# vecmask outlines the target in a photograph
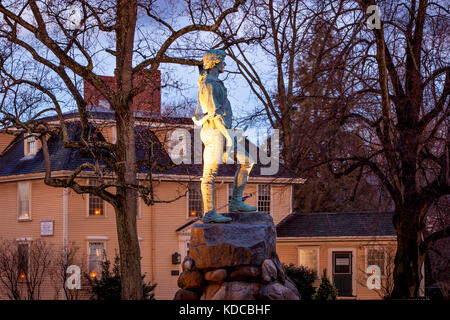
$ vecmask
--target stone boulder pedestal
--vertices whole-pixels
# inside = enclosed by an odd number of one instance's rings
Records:
[[[181,289],[175,295],[176,300],[192,299],[193,295],[187,295],[185,290],[194,290],[199,293],[198,298],[205,300],[300,300],[300,295],[287,276],[276,252],[276,229],[272,218],[269,214],[261,212],[250,212],[248,213],[225,213],[224,216],[231,217],[232,221],[228,223],[194,224],[191,229],[190,254],[183,263],[183,272],[180,276],[178,282]],[[203,275],[202,280],[198,275]]]

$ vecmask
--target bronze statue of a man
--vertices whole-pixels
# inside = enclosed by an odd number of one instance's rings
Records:
[[[231,218],[223,216],[215,211],[214,196],[215,191],[214,184],[219,165],[227,155],[230,156],[234,141],[231,137],[230,132],[232,121],[232,111],[230,103],[227,97],[227,90],[222,81],[218,79],[219,74],[224,72],[226,52],[222,50],[216,49],[207,51],[203,57],[203,71],[199,78],[199,102],[205,115],[201,120],[193,117],[195,123],[202,126],[201,133],[201,139],[205,146],[203,160],[203,176],[201,180],[201,189],[204,208],[203,222],[208,223],[219,223],[231,221]],[[229,204],[229,210],[233,212],[243,212],[256,211],[256,207],[245,204],[242,200],[243,192],[245,188],[249,174],[254,163],[248,153],[238,143],[237,148],[236,157],[239,163],[239,167],[235,174],[233,191],[231,200]],[[226,142],[227,152],[224,156],[224,137]]]

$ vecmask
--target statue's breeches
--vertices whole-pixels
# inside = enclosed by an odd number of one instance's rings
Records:
[[[209,164],[215,164],[217,165],[223,162],[224,138],[220,131],[216,129],[206,128],[202,128],[201,133],[201,139],[205,147],[204,150],[203,161],[204,159],[204,165]]]
[[[202,183],[212,183],[217,175],[218,165],[223,163],[224,146],[225,140],[219,130],[206,127],[203,127],[201,131],[201,139],[205,147],[203,157],[203,176]],[[241,167],[237,171],[245,170],[249,174],[254,163],[253,159],[248,153],[243,146],[238,143],[237,148],[236,158]]]
[[[201,181],[201,188],[204,208],[204,213],[214,210],[215,206],[214,202],[215,186],[214,186],[216,177],[218,173],[219,164],[223,163],[224,145],[225,140],[220,130],[209,128],[205,126],[201,131],[201,139],[205,147],[203,157],[203,175]],[[253,160],[242,145],[237,144],[237,151],[236,155],[239,165],[238,169],[235,174],[234,180],[233,197],[239,208],[246,205],[241,200],[247,180],[253,165]],[[246,210],[250,212],[255,210]]]

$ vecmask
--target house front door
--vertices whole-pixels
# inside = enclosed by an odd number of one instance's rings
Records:
[[[339,292],[338,296],[352,296],[352,252],[342,251],[333,251],[333,278],[334,284]]]

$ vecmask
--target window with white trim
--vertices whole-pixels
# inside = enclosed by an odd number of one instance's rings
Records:
[[[262,212],[266,212],[270,214],[271,200],[271,185],[269,184],[265,184],[261,185],[258,185],[258,201],[257,203],[258,207],[258,211]]]
[[[25,139],[25,150],[24,155],[27,156],[36,154],[38,150],[36,137],[32,136],[31,136]]]
[[[371,265],[375,265],[379,267],[381,272],[381,275],[385,275],[385,249],[382,247],[367,247],[366,250],[366,268]]]
[[[188,185],[188,216],[189,218],[198,217],[202,215],[203,210],[203,206],[201,190],[201,186],[200,182],[190,182]]]
[[[31,218],[30,207],[30,182],[19,182],[18,185],[18,219],[21,220],[30,220]]]
[[[319,248],[317,247],[300,247],[302,248],[298,248],[299,260],[299,265],[308,268],[308,269],[313,271],[318,272],[319,265]]]
[[[88,247],[89,247],[88,262],[88,269],[89,277],[94,278],[99,278],[101,277],[102,269],[102,262],[105,260],[106,256],[105,250],[105,246],[104,242],[92,241],[94,242],[89,242]]]
[[[89,199],[88,212],[89,216],[104,216],[105,214],[105,205],[103,199],[98,196],[91,194],[89,194]],[[94,179],[90,179],[89,181],[89,185],[92,186],[98,186],[99,184],[98,180]]]

